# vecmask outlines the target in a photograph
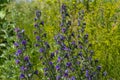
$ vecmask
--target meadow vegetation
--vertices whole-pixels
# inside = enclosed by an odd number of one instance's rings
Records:
[[[1,0],[0,5],[0,80],[120,80],[120,23],[120,0],[34,0],[31,2],[25,2],[24,0],[16,3],[14,0],[13,1]]]

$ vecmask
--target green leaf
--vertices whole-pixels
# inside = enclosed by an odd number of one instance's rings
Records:
[[[2,20],[5,16],[6,15],[5,11],[0,11],[0,17]]]

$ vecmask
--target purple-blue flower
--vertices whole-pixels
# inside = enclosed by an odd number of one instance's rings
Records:
[[[61,57],[58,57],[58,60],[56,61],[61,62],[62,58],[61,60]]]
[[[76,44],[75,41],[72,41],[71,44],[74,45]]]
[[[67,51],[70,50],[70,49],[65,46],[64,45],[63,50]]]
[[[14,44],[15,47],[18,47],[19,45],[16,41]]]
[[[34,74],[38,75],[38,70],[36,70],[35,69]]]
[[[20,49],[18,49],[16,53],[16,56],[20,55],[21,53],[22,55],[22,50]]]
[[[26,45],[27,41],[26,40],[22,40],[22,45]]]
[[[66,65],[68,67],[69,67],[73,64],[71,62],[67,62]]]
[[[40,36],[36,36],[36,40],[40,40]]]
[[[41,46],[38,44],[33,45],[36,47]]]
[[[22,35],[18,34],[17,35],[18,39],[21,39],[22,37]]]
[[[44,21],[40,21],[42,22],[40,24],[44,26]]]
[[[85,75],[88,79],[89,75],[89,70],[86,70],[86,73]]]
[[[51,53],[50,57],[51,56],[52,59],[54,57],[54,53]]]
[[[44,52],[44,49],[42,48],[40,48],[39,52],[42,53]]]
[[[21,33],[24,33],[26,31],[23,29],[22,28]]]
[[[58,50],[55,51],[56,55],[58,54]]]
[[[73,76],[69,79],[72,80],[76,80],[74,76]]]
[[[60,80],[61,78],[62,77],[58,75],[57,77],[56,75],[56,80]]]
[[[22,67],[21,65],[20,70],[23,71],[27,70],[27,67],[23,66]]]
[[[53,64],[50,60],[49,65],[53,65]]]
[[[44,72],[48,71],[48,68],[44,68],[44,70],[43,68]]]
[[[24,71],[25,69],[25,67],[23,66],[19,68],[21,69],[19,70]]]
[[[60,24],[60,26],[61,28],[64,24],[62,21]]]
[[[19,28],[15,28],[15,32],[19,33],[18,32],[21,30]]]
[[[80,65],[80,61],[75,62],[79,65]]]
[[[71,36],[73,36],[74,38],[75,35],[73,31],[71,34]]]
[[[25,76],[24,74],[20,74],[20,78],[22,79],[26,77]]]
[[[27,56],[25,56],[24,59],[25,61],[29,61],[29,57]]]
[[[68,70],[65,70],[64,77],[68,77]]]
[[[103,73],[103,76],[107,76],[107,72],[105,70]]]
[[[75,70],[74,68],[70,68],[73,73]]]
[[[66,28],[62,28],[62,32],[65,33],[66,32]]]
[[[64,73],[64,77],[68,77],[68,73]]]
[[[60,66],[58,64],[56,67],[56,70],[60,70]]]
[[[36,22],[34,25],[35,28],[38,28],[39,26]]]
[[[34,21],[37,21],[37,18],[34,18]]]
[[[79,47],[81,50],[83,48],[81,44]]]
[[[66,13],[67,8],[66,10],[66,5],[64,4],[63,3],[61,9],[61,13],[62,15],[65,11]]]
[[[97,70],[101,71],[99,70],[101,70],[101,66],[97,66]]]
[[[61,35],[60,34],[60,39],[61,41],[65,39],[65,37]]]
[[[17,59],[16,62],[16,64],[19,64],[20,62],[21,61]]]

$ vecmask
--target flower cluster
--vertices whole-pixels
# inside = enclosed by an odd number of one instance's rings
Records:
[[[54,52],[49,53],[51,52],[50,51],[51,45],[50,47],[49,42],[46,41],[47,35],[45,32],[44,27],[44,21],[41,20],[41,11],[37,10],[36,13],[35,24],[37,24],[37,28],[36,25],[34,25],[36,29],[35,32],[35,34],[34,34],[36,37],[36,41],[35,45],[36,49],[40,54],[39,57],[40,55],[40,61],[42,62],[43,70],[45,78],[46,79],[50,79],[55,80],[55,76],[54,73],[55,75],[54,66],[52,60],[54,57]],[[51,57],[48,57],[49,56]]]
[[[76,79],[85,80],[95,80],[99,78],[101,72],[101,68],[103,68],[93,59],[94,51],[92,49],[92,45],[89,41],[88,39],[89,35],[85,33],[86,22],[85,24],[84,19],[84,11],[80,11],[78,14],[78,24],[77,31],[74,31],[70,30],[71,22],[69,19],[70,16],[69,15],[67,12],[67,8],[65,4],[62,4],[61,11],[62,18],[61,25],[61,32],[57,33],[59,34],[54,37],[56,38],[54,38],[57,44],[58,46],[59,44],[58,51],[59,53],[57,54],[58,58],[56,66],[56,73],[57,71],[56,78],[57,80],[63,79],[78,80]],[[59,76],[59,79],[58,78]]]
[[[42,66],[38,66],[38,68],[36,69],[39,69],[39,67],[42,67],[42,71],[41,71],[43,74],[42,79],[45,80],[98,80],[100,75],[101,75],[102,70],[102,66],[97,63],[99,63],[98,60],[93,58],[94,54],[94,52],[92,49],[92,45],[89,40],[89,34],[86,34],[85,30],[86,24],[84,20],[85,11],[80,11],[78,14],[78,25],[76,31],[75,31],[71,29],[75,26],[72,26],[72,20],[70,20],[70,16],[67,10],[67,6],[64,4],[62,4],[61,9],[61,19],[60,30],[57,35],[54,36],[55,44],[51,46],[48,41],[47,40],[48,38],[46,33],[44,29],[44,21],[41,20],[41,11],[37,10],[35,14],[36,14],[34,27],[35,27],[34,35],[36,40],[33,46],[35,47],[35,55],[39,56],[39,57],[38,61],[42,62]],[[16,65],[17,63],[20,67],[21,72],[20,77],[21,78],[25,78],[29,80],[31,80],[33,75],[33,74],[37,74],[39,77],[38,72],[39,70],[33,70],[32,68],[33,66],[30,60],[30,58],[31,56],[27,52],[27,41],[25,37],[24,30],[21,30],[18,28],[15,29],[17,35],[18,41],[14,43],[15,47],[17,48],[16,55]],[[50,50],[53,48],[52,46],[56,46],[55,50],[54,51]],[[107,74],[106,70],[104,73],[103,71],[103,76],[106,76]]]
[[[15,43],[14,41],[14,46],[16,47],[17,51],[15,53],[16,57],[15,62],[20,69],[21,74],[20,74],[19,78],[21,79],[25,79],[30,80],[33,75],[33,74],[38,74],[36,73],[34,73],[33,69],[32,68],[32,62],[31,64],[29,53],[28,55],[27,50],[28,46],[27,45],[28,41],[26,37],[25,36],[24,30],[20,30],[19,28],[15,28],[15,33],[16,31],[17,39]]]

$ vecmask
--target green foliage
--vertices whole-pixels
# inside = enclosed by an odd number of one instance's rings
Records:
[[[14,80],[15,75],[12,74],[18,74],[16,73],[17,69],[16,71],[17,67],[15,70],[15,66],[13,66],[14,60],[13,54],[14,50],[13,46],[10,45],[13,45],[14,38],[13,35],[13,30],[14,26],[13,23],[12,23],[8,21],[6,21],[6,17],[8,14],[8,8],[6,7],[7,5],[10,1],[8,0],[1,0],[0,3],[0,11],[1,9],[0,14],[0,80],[9,80],[7,79],[12,80]],[[14,69],[12,72],[11,69]]]
[[[0,56],[1,54],[0,60],[0,64],[5,64],[1,66],[0,77],[4,80],[11,78],[11,80],[17,79],[18,72],[16,75],[17,68],[14,65],[14,55],[13,57],[14,51],[15,51],[13,46],[12,41],[14,41],[14,37],[11,37],[14,26],[18,26],[23,29],[25,29],[26,33],[27,34],[29,39],[34,42],[35,40],[33,33],[34,29],[34,14],[35,10],[41,10],[42,12],[42,19],[45,23],[44,27],[45,31],[48,35],[48,42],[50,42],[50,44],[54,44],[53,39],[54,35],[59,31],[60,16],[60,7],[62,3],[66,3],[68,7],[68,12],[71,14],[70,17],[72,20],[73,26],[72,29],[75,30],[77,25],[75,25],[77,22],[76,18],[78,17],[77,12],[80,10],[85,10],[86,14],[85,15],[85,20],[87,25],[86,32],[91,35],[90,36],[90,42],[92,42],[93,46],[92,48],[95,50],[96,56],[93,58],[98,58],[103,67],[108,73],[108,78],[113,78],[114,80],[118,80],[120,79],[119,74],[120,76],[120,39],[120,17],[120,11],[119,7],[120,1],[116,0],[83,0],[83,3],[78,0],[35,0],[31,3],[27,3],[23,2],[18,3],[12,2],[11,4],[7,5],[7,8],[5,8],[5,4],[1,6],[0,7],[1,11],[0,12],[0,16],[1,20],[0,25]],[[34,56],[35,52],[34,54],[33,52],[33,60],[36,60],[37,56]],[[5,0],[1,0],[0,4],[5,2]],[[13,71],[10,71],[10,65],[13,69],[14,67]],[[2,74],[3,71],[6,71],[5,74]],[[35,68],[40,65],[39,63]],[[4,49],[4,53],[3,55],[3,51]],[[10,12],[10,14],[7,13]],[[35,50],[31,48],[34,51]]]
[[[118,9],[119,1],[118,3],[112,2],[114,3],[108,2],[104,3],[98,8],[95,8],[94,11],[89,12],[91,13],[86,14],[86,22],[88,23],[87,26],[88,26],[87,29],[88,31],[91,35],[91,40],[94,45],[94,47],[93,47],[95,50],[96,54],[96,58],[99,58],[105,69],[108,71],[109,77],[111,77],[116,80],[120,79],[119,74],[120,76],[119,69],[120,68],[118,64],[120,64],[119,60],[120,56],[119,58],[120,51],[119,50],[120,45],[119,44],[120,40],[119,39],[120,35],[118,34],[120,34],[119,21],[119,11],[118,13],[119,7]],[[103,2],[99,3],[99,6],[101,3]]]
[[[10,23],[4,22],[2,25],[0,32],[0,38],[1,36],[0,40],[1,38],[0,47],[0,52],[1,50],[0,55],[0,78],[2,78],[2,80],[7,80],[8,79],[13,80],[15,76],[16,78],[17,76],[13,74],[19,74],[15,72],[18,71],[15,69],[17,69],[15,65],[14,67],[15,62],[14,61],[14,55],[13,57],[14,53],[15,50],[13,44],[14,38],[13,34],[14,35],[13,33],[14,25]],[[12,72],[11,70],[12,68]]]

